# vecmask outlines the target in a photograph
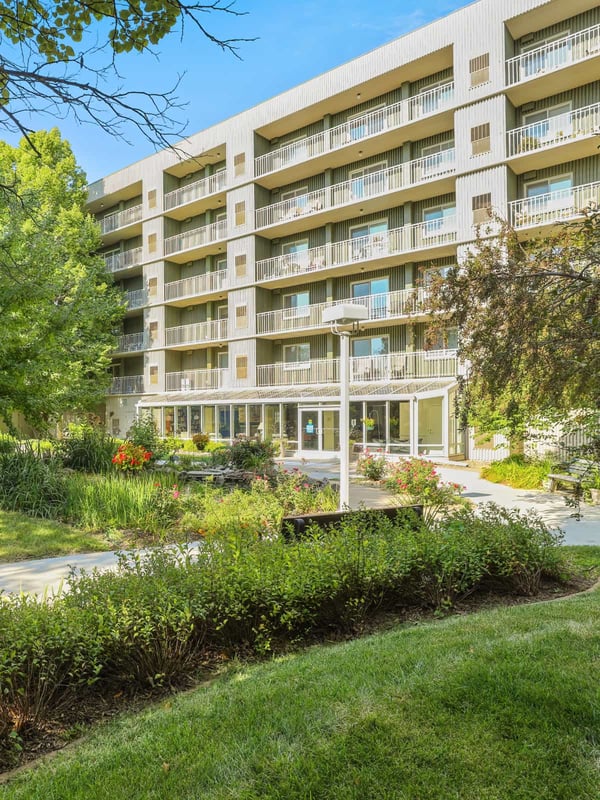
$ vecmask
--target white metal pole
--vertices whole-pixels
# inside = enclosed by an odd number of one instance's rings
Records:
[[[340,492],[339,505],[340,511],[349,506],[349,444],[348,439],[349,431],[349,348],[350,332],[340,332],[340,409],[339,416],[340,462]]]

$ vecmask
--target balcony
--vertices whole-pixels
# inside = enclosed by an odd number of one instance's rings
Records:
[[[173,305],[187,305],[187,299],[218,293],[224,290],[228,283],[227,278],[227,270],[219,270],[189,277],[187,278],[165,284],[164,291],[165,302],[169,302]],[[176,303],[180,300],[186,303]]]
[[[600,60],[600,25],[596,25],[550,42],[507,60],[506,65],[506,80],[510,98],[515,105],[520,105],[527,101],[558,93],[589,82],[598,71]]]
[[[425,297],[423,290],[407,289],[385,293],[320,303],[311,305],[284,309],[257,314],[257,335],[263,335],[289,333],[301,330],[320,329],[329,330],[329,323],[324,323],[322,318],[323,310],[339,303],[348,304],[352,303],[364,305],[368,310],[368,321],[381,323],[386,320],[417,314]]]
[[[127,305],[127,309],[128,311],[140,309],[148,304],[148,295],[146,289],[138,289],[124,292]]]
[[[210,176],[201,179],[165,194],[164,199],[165,212],[171,217],[180,219],[202,213],[208,209],[215,200],[215,195],[224,191],[226,183],[226,173],[224,169]]]
[[[392,257],[417,251],[422,255],[427,251],[439,250],[455,242],[457,233],[455,215],[449,215],[441,219],[437,219],[405,226],[379,233],[328,244],[290,254],[285,254],[256,262],[256,282],[277,281],[282,285],[290,285],[296,283],[299,275],[319,280],[323,271],[335,269],[335,274],[343,274],[361,262],[384,262]]]
[[[170,392],[185,391],[193,391],[217,389],[222,387],[225,370],[221,369],[200,369],[177,372],[166,373],[166,391]]]
[[[508,131],[507,136],[507,156],[513,160],[510,166],[522,172],[547,167],[556,163],[556,154],[551,148],[561,145],[560,160],[563,162],[580,159],[597,153],[597,137],[600,132],[600,102],[563,114],[558,115]]]
[[[109,394],[117,395],[130,394],[144,394],[144,379],[142,375],[133,375],[131,376],[114,377],[108,391]]]
[[[225,341],[227,338],[227,327],[228,321],[224,319],[208,321],[168,328],[166,330],[166,347],[185,349],[190,345],[198,345],[209,344],[213,342]]]
[[[456,169],[454,147],[444,151],[362,176],[353,178],[340,183],[258,209],[256,213],[256,228],[274,227],[269,233],[273,235],[288,233],[339,218],[339,214],[326,213],[342,208],[348,208],[348,216],[352,216],[357,212],[352,206],[369,204],[366,211],[370,213],[383,209],[400,201],[398,194],[404,190],[453,175]],[[411,192],[411,200],[415,201],[431,194],[431,188],[426,188],[421,192]],[[453,181],[448,179],[445,186],[437,187],[436,194],[443,194],[453,190]],[[318,223],[305,218],[319,215]],[[380,202],[370,202],[380,197]]]
[[[544,225],[550,225],[567,221],[583,216],[585,209],[596,209],[600,207],[600,181],[580,186],[556,191],[515,201],[509,202],[509,221],[514,228],[519,229]]]
[[[341,151],[336,158],[335,153],[360,143],[364,158],[397,145],[397,136],[394,132],[401,126],[411,126],[404,138],[414,140],[443,131],[452,125],[449,119],[442,118],[434,125],[429,118],[451,109],[454,101],[454,82],[449,82],[402,101],[370,112],[334,127],[289,144],[255,158],[255,175],[264,186],[272,187],[285,182],[291,182],[304,174],[301,165],[325,158],[328,167],[338,166],[348,161],[348,155]],[[269,180],[268,176],[283,171],[289,172],[284,181],[280,175]],[[312,172],[316,169],[314,162],[311,166]]]
[[[142,204],[136,206],[109,214],[99,220],[100,230],[105,243],[117,241],[125,235],[132,236],[141,234]]]
[[[216,247],[216,244],[226,239],[227,235],[227,220],[223,219],[205,226],[187,231],[165,239],[164,246],[164,255],[172,260],[181,262],[212,253],[218,252],[223,247]]]
[[[148,338],[146,332],[139,332],[130,334],[123,335],[118,338],[117,352],[122,353],[143,351],[148,348]]]
[[[427,351],[404,352],[365,357],[354,357],[350,359],[350,384],[357,384],[381,381],[412,379],[432,379],[456,376],[458,364],[456,350],[431,350]],[[293,386],[339,382],[339,359],[320,359],[303,362],[270,364],[257,367],[257,383],[259,387],[288,385]],[[353,393],[360,394],[360,386],[356,386]]]
[[[113,273],[133,268],[141,265],[142,261],[142,247],[132,248],[133,249],[118,252],[108,253],[104,255],[105,267],[108,272]]]

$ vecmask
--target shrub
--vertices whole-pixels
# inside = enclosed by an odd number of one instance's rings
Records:
[[[171,450],[168,442],[160,437],[154,418],[151,413],[142,413],[136,417],[127,434],[127,439],[135,445],[143,447],[147,451],[152,452],[151,461],[161,460],[168,457],[174,450]]]
[[[239,439],[234,441],[229,450],[229,455],[232,466],[241,469],[259,471],[264,471],[270,469],[274,464],[275,451],[273,444],[269,441],[261,441],[249,439]]]
[[[59,519],[64,512],[66,495],[66,477],[59,459],[52,456],[45,458],[28,443],[24,443],[10,452],[0,453],[0,507],[5,510],[20,511],[38,517]]]
[[[201,433],[197,433],[192,437],[192,441],[198,451],[204,451],[206,447],[210,440],[209,434]]]
[[[495,462],[481,470],[481,477],[492,482],[501,483],[517,488],[528,489],[541,489],[546,476],[554,470],[554,463],[549,459],[531,459],[521,455],[513,455],[502,460]]]
[[[385,475],[387,468],[387,464],[385,456],[368,455],[361,455],[358,459],[356,470],[358,474],[362,475],[369,480],[380,481]]]
[[[427,518],[434,517],[441,511],[446,509],[457,501],[463,487],[458,484],[447,482],[442,482],[433,462],[424,459],[410,458],[390,466],[385,482],[385,487],[390,491],[397,494],[405,495],[409,502],[421,504],[427,507]]]
[[[63,438],[56,443],[55,450],[62,461],[64,466],[75,470],[95,473],[106,472],[110,470],[113,459],[118,447],[118,442],[101,428],[86,425],[84,426],[72,426],[63,433]]]

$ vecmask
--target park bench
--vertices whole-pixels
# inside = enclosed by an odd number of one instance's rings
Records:
[[[202,469],[196,469],[184,470],[180,472],[179,476],[182,481],[188,480],[192,480],[200,482],[212,483],[218,486],[237,484],[246,484],[252,479],[254,473],[244,470],[228,468],[204,468]]]
[[[550,491],[554,492],[559,484],[570,484],[576,492],[580,489],[583,481],[594,466],[593,462],[587,459],[581,458],[577,458],[568,464],[563,473],[556,473],[547,475],[550,482]]]
[[[315,525],[323,530],[334,527],[345,517],[352,514],[368,514],[383,515],[393,520],[407,519],[412,522],[421,519],[423,515],[423,505],[413,505],[411,506],[397,506],[369,509],[358,512],[350,510],[331,512],[315,512],[302,515],[286,516],[282,518],[281,533],[287,542],[303,538],[309,526]]]

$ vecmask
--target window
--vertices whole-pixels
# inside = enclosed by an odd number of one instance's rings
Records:
[[[559,175],[536,181],[529,182],[525,186],[525,192],[527,199],[526,209],[528,214],[535,214],[549,212],[564,212],[568,213],[572,211],[574,202],[574,194],[572,188],[572,175]]]
[[[352,242],[352,260],[359,260],[373,257],[387,252],[387,245],[388,241],[387,237],[388,225],[387,221],[380,221],[354,227],[350,231],[350,235]]]
[[[148,295],[151,297],[155,297],[157,294],[158,279],[155,277],[149,278],[148,283]]]
[[[473,156],[489,152],[490,150],[490,123],[485,123],[471,128],[471,142],[472,154]]]
[[[157,193],[156,188],[152,190],[148,191],[148,206],[151,210],[157,207]]]
[[[522,149],[530,150],[543,145],[554,140],[568,136],[572,133],[573,123],[570,103],[566,103],[522,115],[525,127],[521,132],[521,139]]]
[[[284,369],[305,368],[310,368],[310,343],[302,343],[300,344],[287,345],[283,347],[283,355]]]
[[[389,352],[389,336],[374,336],[355,339],[351,340],[353,361],[351,367],[352,379],[357,381],[374,380],[385,378],[389,372],[389,360],[386,356]]]
[[[304,291],[298,293],[283,295],[283,318],[286,319],[303,317],[302,318],[309,317],[310,313],[309,302],[309,291]]]
[[[241,176],[245,174],[245,153],[239,153],[234,156],[234,174],[236,177]]]
[[[421,268],[421,284],[426,289],[430,286],[434,277],[439,276],[443,278],[446,278],[450,271],[455,268],[455,264],[441,266],[425,267]]]
[[[453,163],[453,155],[454,142],[450,141],[446,141],[422,148],[420,161],[417,168],[417,174],[410,177],[415,181],[432,176],[440,172],[444,171],[449,163]]]
[[[149,371],[150,385],[154,385],[158,384],[158,366],[150,366]]]
[[[218,369],[228,369],[229,362],[228,355],[228,351],[226,350],[224,351],[219,351],[217,355],[217,365]]]
[[[352,353],[353,357],[370,357],[384,355],[388,354],[389,350],[389,336],[375,336],[373,337],[356,338],[351,340],[352,346]]]
[[[307,185],[293,190],[282,192],[280,198],[281,198],[280,217],[282,219],[292,218],[303,214],[308,207],[309,196]]]
[[[236,358],[236,379],[247,379],[248,375],[248,357],[245,355],[237,355]]]
[[[424,230],[423,235],[427,237],[443,235],[455,231],[455,212],[456,210],[454,205],[446,205],[429,208],[424,210]]]
[[[438,334],[435,340],[429,344],[425,351],[425,358],[440,358],[447,357],[449,351],[455,351],[458,347],[458,330],[455,326],[443,332]]]
[[[428,86],[420,93],[410,98],[410,116],[413,118],[436,112],[441,106],[443,107],[453,97],[453,84],[446,79],[433,83]]]
[[[248,324],[247,309],[247,304],[237,305],[235,311],[235,328],[246,328]]]
[[[355,141],[380,132],[385,126],[385,105],[382,104],[367,111],[363,111],[348,118],[348,135],[350,141]]]
[[[489,222],[491,215],[491,193],[481,194],[472,198],[473,224],[477,225]]]
[[[472,88],[483,84],[489,82],[490,78],[489,73],[489,53],[484,54],[469,60],[470,81],[470,85]]]
[[[352,298],[358,300],[369,308],[369,319],[378,319],[387,317],[389,313],[389,277],[382,277],[359,282],[352,285]]]
[[[568,30],[535,42],[528,43],[522,47],[521,64],[524,77],[528,77],[561,67],[571,61],[571,40],[567,38],[569,34]]]
[[[150,322],[149,327],[150,339],[151,345],[155,345],[157,343],[158,333],[158,321],[153,321],[155,322]]]
[[[153,233],[148,235],[148,253],[155,253],[157,249],[157,234]]]
[[[351,199],[358,199],[375,195],[385,192],[387,189],[388,177],[386,171],[387,165],[385,161],[356,170],[350,171]]]
[[[246,217],[245,203],[246,202],[242,201],[235,204],[235,225],[240,226],[245,225]]]
[[[227,269],[227,258],[218,258],[216,261],[215,265],[216,267],[216,271],[223,271]]]
[[[235,256],[235,273],[236,277],[242,277],[246,275],[247,258],[245,254],[240,254]]]
[[[221,320],[225,320],[228,319],[228,307],[227,303],[222,305],[217,306],[217,319]]]

